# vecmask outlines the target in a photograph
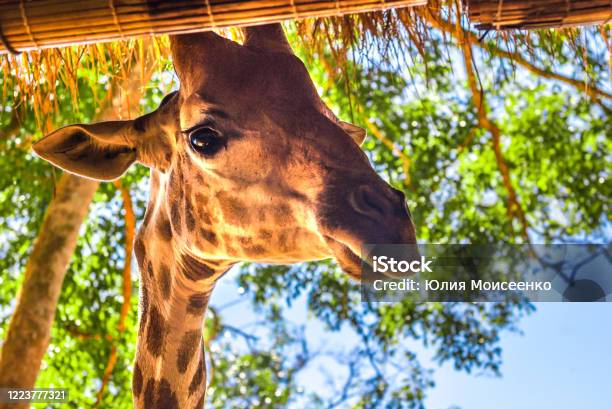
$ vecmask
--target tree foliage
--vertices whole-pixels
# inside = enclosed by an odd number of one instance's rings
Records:
[[[449,362],[459,371],[498,374],[503,368],[499,342],[502,331],[515,330],[521,317],[534,309],[525,303],[415,303],[409,300],[392,304],[361,303],[358,285],[349,281],[332,261],[288,266],[243,265],[224,279],[232,282],[229,298],[213,299],[204,334],[208,357],[210,404],[214,407],[289,407],[420,408],[435,379],[430,363],[424,361],[414,352],[418,343],[433,353],[435,363]],[[421,241],[433,243],[484,242],[522,242],[521,222],[511,208],[490,132],[483,128],[466,76],[461,49],[441,39],[450,33],[435,30],[401,69],[379,50],[348,49],[349,60],[340,65],[330,49],[300,51],[325,100],[343,117],[364,127],[371,133],[364,148],[378,172],[394,186],[406,192]],[[526,217],[528,237],[533,241],[546,242],[602,237],[610,223],[612,125],[605,99],[594,98],[553,77],[537,75],[492,51],[501,45],[485,40],[483,47],[473,49],[479,84],[489,103],[489,116],[501,130],[501,151],[519,204]],[[113,184],[103,184],[97,193],[63,287],[49,350],[37,386],[69,388],[71,407],[90,407],[96,402],[111,349],[117,347],[118,359],[99,406],[116,408],[131,407],[130,383],[137,324],[137,284],[132,290],[126,331],[116,330],[123,298],[121,291],[125,233],[121,196]],[[0,336],[2,340],[17,295],[27,257],[53,190],[57,171],[31,154],[28,143],[41,135],[43,127],[34,110],[19,105],[23,95],[7,75],[0,85],[16,90],[1,104],[0,129],[11,130],[18,109],[19,131],[2,134],[0,168]],[[76,73],[79,98],[75,107],[70,89],[58,80],[54,92],[58,108],[48,122],[58,125],[92,120],[100,97],[109,91],[95,67],[82,65]],[[574,64],[572,42],[554,38],[544,48],[533,43],[540,66],[562,71],[566,77],[579,78],[585,73],[583,65]],[[592,86],[601,88],[610,83],[606,54],[600,52],[601,39],[591,30],[585,53]],[[136,165],[121,181],[130,189],[138,220],[142,220],[147,194],[148,170]],[[141,104],[143,112],[152,110],[170,86],[168,62],[151,80]],[[237,313],[254,317],[254,325],[238,328],[230,318]],[[511,53],[534,56],[516,44]],[[324,339],[343,340],[341,348]],[[558,66],[549,66],[553,56]]]

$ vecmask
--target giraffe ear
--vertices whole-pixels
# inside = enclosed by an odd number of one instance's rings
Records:
[[[358,145],[362,145],[365,139],[366,135],[366,130],[356,125],[340,120],[339,122],[340,126],[344,129],[344,131],[348,133]]]
[[[244,46],[258,48],[263,50],[293,54],[293,51],[288,41],[283,28],[279,22],[274,24],[247,27],[242,29],[245,37]]]
[[[57,130],[48,135],[33,145],[33,149],[37,155],[68,172],[93,179],[106,181],[113,180],[121,176],[137,158],[137,150],[135,144],[128,139],[129,129],[133,129],[133,121],[108,121],[87,125],[70,125]]]
[[[172,139],[163,130],[170,124],[175,113],[178,91],[174,91],[164,98],[157,110],[133,120],[115,121],[107,121],[86,125],[80,124],[63,127],[51,133],[33,145],[33,149],[37,155],[68,172],[81,176],[97,180],[106,181],[117,179],[136,161],[164,172],[169,166],[172,158],[173,148]]]

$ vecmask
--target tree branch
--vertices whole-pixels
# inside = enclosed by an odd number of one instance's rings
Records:
[[[508,212],[510,217],[516,216],[521,224],[521,235],[526,242],[529,242],[528,227],[528,223],[524,212],[511,181],[510,173],[501,148],[501,132],[497,124],[488,117],[486,99],[483,91],[477,82],[471,44],[467,39],[467,34],[461,27],[460,19],[457,18],[455,34],[457,42],[463,53],[468,85],[472,95],[472,100],[477,110],[478,118],[478,122],[481,127],[489,131],[492,137],[491,141],[498,168],[502,176],[503,183],[508,195]],[[459,9],[457,9],[457,15],[460,16]]]
[[[88,333],[80,330],[76,325],[72,324],[67,324],[64,329],[74,338],[82,340],[100,340],[104,338],[109,341],[113,341],[113,336],[109,334],[105,335],[100,334],[96,333]]]
[[[125,223],[125,257],[123,273],[123,300],[118,327],[118,331],[123,332],[125,329],[125,322],[130,309],[131,287],[131,265],[133,245],[136,226],[136,218],[133,208],[131,196],[129,188],[125,186],[117,179],[114,184],[121,194],[123,203]]]
[[[451,22],[433,14],[429,8],[425,8],[421,15],[430,25],[444,32],[454,35],[461,36],[462,41],[468,44],[477,46],[487,50],[499,57],[509,59],[518,65],[541,77],[562,82],[576,89],[580,92],[583,92],[604,109],[608,114],[612,111],[608,106],[603,103],[602,98],[608,99],[612,99],[612,94],[582,81],[551,71],[542,68],[535,65],[516,52],[511,52],[492,45],[488,43],[484,43],[480,41],[477,35],[470,31],[465,29],[458,24],[454,27]]]
[[[405,175],[403,183],[407,189],[411,189],[411,184],[410,173],[409,173],[411,161],[409,157],[397,147],[393,141],[384,135],[380,129],[366,117],[364,107],[358,103],[356,105],[357,110],[361,116],[367,128],[374,136],[377,139],[390,150],[397,155],[401,162],[403,170]]]
[[[9,325],[0,355],[0,383],[1,387],[24,388],[34,387],[43,357],[48,348],[53,320],[65,273],[76,246],[79,229],[87,214],[89,206],[99,183],[66,173],[59,180],[55,196],[48,207],[42,224],[25,268],[25,278],[20,291],[20,295]],[[0,404],[0,408],[26,408],[31,406],[27,402],[16,404]]]
[[[123,297],[123,301],[117,328],[118,333],[121,334],[125,331],[125,322],[130,309],[131,293],[132,284],[131,281],[131,266],[132,250],[135,232],[136,218],[133,209],[129,188],[123,186],[119,179],[112,183],[121,193],[123,204],[125,224],[125,255],[123,273],[123,283],[122,287]],[[116,345],[112,345],[105,370],[102,378],[102,382],[96,398],[93,408],[97,408],[101,403],[106,386],[110,379],[117,360],[117,349]],[[122,338],[119,335],[118,339]]]

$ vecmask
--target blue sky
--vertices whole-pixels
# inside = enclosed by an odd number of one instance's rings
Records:
[[[458,372],[449,364],[439,365],[432,360],[432,351],[426,349],[418,342],[411,342],[423,366],[434,370],[433,378],[437,385],[427,391],[426,409],[448,409],[458,407],[464,409],[612,409],[612,399],[610,395],[612,373],[612,303],[537,303],[535,312],[519,321],[518,326],[522,333],[502,332],[501,343],[503,354],[502,377],[496,377]],[[259,319],[251,308],[247,296],[240,296],[234,280],[235,270],[219,282],[212,301],[213,305],[222,305],[232,300],[241,300],[236,305],[223,311],[224,320],[234,326],[241,327],[245,325],[247,330],[253,330],[253,323]],[[292,322],[307,324],[309,343],[350,351],[352,334],[344,332],[334,334],[325,331],[321,324],[308,317],[304,300],[300,300],[291,309]],[[309,388],[328,388],[330,380],[324,369],[330,370],[329,361],[318,361],[304,370],[300,380]]]
[[[522,320],[520,324],[523,334],[504,333],[501,344],[504,358],[501,378],[478,377],[457,372],[449,365],[442,366],[435,373],[436,387],[431,390],[426,401],[428,409],[447,409],[455,404],[464,409],[548,409],[612,409],[612,303],[538,303],[536,312]]]

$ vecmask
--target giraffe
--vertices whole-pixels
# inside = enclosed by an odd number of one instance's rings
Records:
[[[365,243],[415,243],[415,232],[403,193],[390,187],[376,174],[360,147],[366,131],[337,118],[320,98],[303,63],[293,53],[280,24],[243,28],[245,39],[242,45],[211,32],[171,36],[171,52],[181,88],[165,97],[155,111],[133,120],[71,125],[52,132],[34,145],[33,149],[41,157],[66,171],[105,182],[120,177],[134,161],[150,168],[150,194],[144,219],[133,244],[141,276],[140,319],[132,389],[135,408],[203,408],[205,398],[206,374],[201,334],[205,310],[217,280],[232,266],[241,261],[287,264],[335,257],[344,271],[357,280],[360,276],[360,248]]]

